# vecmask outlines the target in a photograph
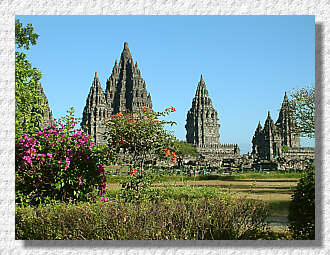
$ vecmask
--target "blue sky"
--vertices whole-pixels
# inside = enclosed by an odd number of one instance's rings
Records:
[[[96,71],[105,90],[106,79],[110,76],[115,60],[119,60],[124,42],[128,42],[133,58],[138,64],[152,98],[154,110],[159,111],[173,105],[178,111],[169,116],[178,123],[173,130],[178,139],[185,140],[186,133],[185,126],[187,112],[191,106],[197,85],[202,74],[214,106],[218,113],[220,125],[220,143],[237,143],[243,154],[251,150],[251,141],[259,119],[263,125],[269,111],[276,122],[285,91],[289,92],[293,89],[308,85],[314,86],[315,68],[315,24],[314,16],[15,16],[24,24],[32,23],[36,31],[40,36],[37,45],[33,46],[27,53],[32,64],[40,69],[43,75],[41,82],[47,96],[55,118],[62,117],[71,106],[75,108],[77,117],[82,117],[85,102]],[[302,139],[302,145],[314,147],[314,140]]]

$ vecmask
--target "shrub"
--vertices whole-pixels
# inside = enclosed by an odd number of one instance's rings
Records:
[[[173,125],[176,122],[161,120],[158,119],[176,111],[175,107],[166,108],[164,112],[154,112],[148,108],[142,107],[141,111],[135,111],[122,113],[120,112],[114,115],[109,119],[106,118],[104,122],[106,129],[104,136],[109,147],[113,148],[114,152],[121,153],[121,161],[125,163],[129,169],[129,178],[122,181],[121,198],[125,202],[129,201],[148,200],[153,200],[154,197],[151,191],[150,186],[153,180],[152,176],[149,176],[144,169],[146,161],[152,162],[155,159],[163,159],[167,157],[172,159],[173,163],[177,163],[177,157],[174,151],[171,152],[169,148],[173,147],[174,140],[174,136],[164,129],[165,124]]]
[[[16,239],[32,240],[37,239],[49,239],[114,240],[126,240],[130,239],[141,240],[187,240],[198,239],[202,240],[249,239],[257,239],[264,236],[267,230],[264,220],[267,215],[267,209],[263,203],[244,199],[219,198],[197,200],[192,202],[184,201],[167,200],[160,203],[116,203],[112,202],[102,203],[80,203],[76,205],[70,204],[58,204],[35,208],[29,207],[16,207]]]
[[[301,178],[292,196],[292,200],[290,204],[289,211],[289,217],[288,217],[291,222],[290,230],[292,231],[294,239],[306,239],[315,240],[315,171],[316,170],[312,169],[307,172],[305,176]]]
[[[73,200],[87,200],[97,186],[101,195],[106,191],[105,188],[106,179],[104,173],[104,168],[100,154],[93,152],[93,144],[88,136],[84,134],[79,130],[75,130],[74,127],[77,123],[72,109],[67,116],[63,118],[55,124],[51,123],[36,134],[30,136],[26,134],[16,141],[16,203],[29,204],[33,205],[48,202],[54,200],[66,201]]]

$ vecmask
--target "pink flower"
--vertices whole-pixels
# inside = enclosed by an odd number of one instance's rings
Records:
[[[65,160],[67,164],[66,167],[67,168],[69,168],[70,164],[70,160],[67,156]]]
[[[82,179],[85,177],[81,176],[76,178],[79,180],[78,184],[81,185],[83,185]]]
[[[53,155],[49,153],[47,153],[47,155],[49,158],[53,158]]]
[[[46,161],[45,160],[44,156],[46,155],[44,154],[38,154],[36,159],[41,161],[42,162]]]
[[[23,159],[26,160],[27,163],[32,164],[32,162],[30,156],[24,156]]]
[[[107,197],[103,197],[102,195],[101,200],[102,201],[106,202],[108,200]]]

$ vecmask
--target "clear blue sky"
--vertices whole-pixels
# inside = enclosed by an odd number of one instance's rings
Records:
[[[315,68],[315,25],[314,16],[16,16],[24,24],[32,23],[40,37],[37,44],[27,52],[28,57],[35,67],[39,68],[43,75],[41,82],[49,101],[51,110],[56,118],[63,116],[70,107],[74,107],[78,117],[82,117],[82,112],[96,71],[105,90],[106,79],[110,76],[115,60],[119,60],[124,42],[128,42],[133,58],[138,64],[152,98],[154,110],[160,111],[172,105],[178,110],[170,116],[177,124],[173,129],[178,139],[185,140],[186,133],[185,126],[187,112],[191,106],[197,85],[202,74],[214,106],[218,113],[220,125],[220,143],[237,143],[243,154],[251,150],[251,141],[259,119],[263,125],[269,111],[276,122],[285,91],[308,85],[314,86]],[[314,147],[314,140],[303,139],[302,145]]]

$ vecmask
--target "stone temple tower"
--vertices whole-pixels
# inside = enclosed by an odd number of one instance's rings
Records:
[[[94,140],[97,145],[105,144],[105,141],[103,137],[104,128],[102,125],[103,119],[119,112],[132,111],[140,110],[143,106],[152,109],[152,103],[150,93],[148,95],[146,88],[146,84],[142,77],[137,62],[135,65],[126,41],[118,64],[116,60],[111,74],[106,83],[106,90],[104,92],[96,72],[86,102],[81,125]]]
[[[127,42],[125,42],[124,46],[119,63],[118,65],[116,60],[111,76],[108,79],[106,83],[106,89],[105,94],[107,103],[109,107],[111,114],[115,114],[119,112],[123,112],[127,110],[132,111],[140,110],[142,106],[152,108],[152,103],[150,93],[147,95],[146,84],[141,75],[137,62],[135,64],[131,55]]]
[[[98,76],[96,71],[87,99],[85,107],[83,113],[82,126],[86,128],[88,133],[93,139],[96,144],[103,144],[103,138],[102,133],[104,132],[104,128],[101,124],[104,118],[108,116],[110,111],[107,106],[105,96],[100,83]]]
[[[186,137],[187,142],[195,145],[198,147],[215,147],[220,145],[220,139],[219,130],[220,126],[217,111],[213,107],[212,102],[209,96],[207,88],[202,75],[197,87],[195,97],[193,98],[192,105],[191,109],[187,112],[186,128],[187,132]]]
[[[292,112],[286,92],[285,93],[281,108],[280,110],[278,119],[275,124],[278,129],[280,134],[282,138],[282,146],[287,146],[292,148],[296,148],[300,147],[300,139],[299,135],[295,132],[296,126],[296,122],[293,116]]]
[[[300,145],[300,139],[299,134],[295,133],[296,126],[296,122],[293,116],[290,106],[288,98],[286,92],[284,97],[277,121],[274,123],[271,117],[269,112],[263,128],[261,127],[260,122],[257,127],[252,141],[252,154],[256,156],[261,159],[264,159],[272,161],[283,156],[283,148],[285,147],[291,151],[296,150],[295,152],[299,151]]]
[[[221,160],[225,158],[234,158],[241,153],[237,144],[220,144],[220,136],[219,132],[220,126],[217,112],[214,108],[204,81],[202,75],[197,87],[195,96],[193,99],[191,108],[188,112],[185,127],[187,132],[186,137],[186,141],[196,146],[199,154],[214,165],[221,164]]]
[[[38,86],[40,93],[41,97],[43,98],[44,104],[45,106],[43,114],[43,126],[47,126],[49,124],[47,123],[52,123],[54,122],[52,112],[50,109],[48,99],[45,94],[42,86],[40,82],[38,82]]]

